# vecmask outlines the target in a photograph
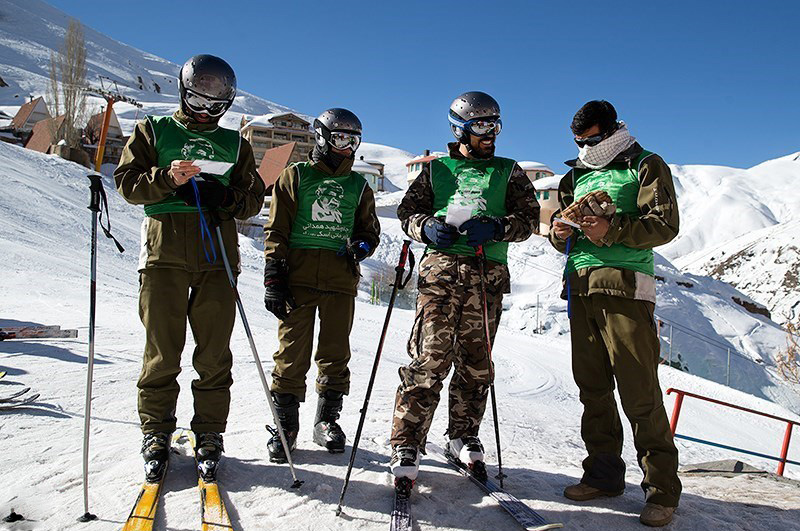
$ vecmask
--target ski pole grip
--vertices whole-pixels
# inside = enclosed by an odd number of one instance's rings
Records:
[[[405,268],[406,263],[408,256],[410,248],[411,240],[404,240],[398,265],[398,268],[401,270]]]
[[[101,208],[101,195],[103,188],[101,175],[95,174],[91,174],[87,176],[90,181],[90,203],[88,207],[91,210],[95,212],[100,212]]]

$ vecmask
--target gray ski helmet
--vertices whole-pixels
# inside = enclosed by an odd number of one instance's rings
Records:
[[[478,91],[471,91],[462,94],[451,103],[449,114],[449,120],[451,124],[451,130],[458,141],[462,142],[466,141],[466,133],[463,127],[464,123],[477,118],[500,118],[500,107],[497,101],[493,97],[486,93]]]
[[[236,92],[236,76],[230,65],[222,59],[213,55],[201,54],[190,58],[182,67],[179,76],[179,86],[182,110],[186,113],[206,113],[217,118],[225,113],[233,102]]]
[[[352,112],[346,109],[340,108],[332,108],[325,111],[316,118],[313,123],[313,127],[315,134],[315,140],[317,144],[324,152],[330,140],[330,134],[335,131],[361,135],[362,133],[362,125],[358,117]]]

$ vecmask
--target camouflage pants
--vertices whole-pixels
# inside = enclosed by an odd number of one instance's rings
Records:
[[[477,435],[484,412],[490,383],[490,369],[485,345],[479,270],[476,258],[433,252],[426,255],[420,265],[416,318],[408,344],[408,352],[412,359],[410,364],[399,369],[401,383],[397,390],[391,440],[391,445],[412,444],[423,447],[440,397],[440,393],[451,366],[455,367],[449,388],[449,417],[448,434],[450,438]],[[489,261],[486,282],[490,335],[493,340],[502,311],[503,293],[508,291],[509,277],[507,266]]]

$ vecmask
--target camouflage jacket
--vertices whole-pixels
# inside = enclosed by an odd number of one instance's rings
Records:
[[[540,207],[535,195],[536,191],[533,184],[523,170],[516,163],[512,170],[507,189],[505,206],[508,213],[503,219],[505,231],[501,241],[514,242],[523,241],[530,237],[533,232],[538,231],[539,223]],[[415,240],[424,243],[428,243],[423,230],[426,221],[433,216],[433,205],[434,199],[430,173],[430,164],[426,164],[419,175],[409,187],[397,210],[397,215],[406,234]],[[450,158],[465,158],[458,150],[459,143],[448,144]]]

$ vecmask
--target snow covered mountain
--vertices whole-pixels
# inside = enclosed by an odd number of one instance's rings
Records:
[[[40,0],[0,0],[0,63],[3,67],[1,75],[8,86],[0,88],[0,106],[17,107],[28,101],[29,95],[42,96],[46,94],[49,77],[50,54],[61,49],[70,18],[69,15]],[[119,42],[85,25],[83,29],[87,50],[87,80],[90,85],[99,87],[101,80],[108,86],[109,79],[117,82],[122,93],[137,100],[145,106],[141,111],[126,103],[115,106],[123,131],[129,135],[137,118],[145,114],[163,114],[172,112],[178,105],[178,90],[176,78],[181,66]],[[292,110],[287,107],[266,100],[240,89],[230,112],[224,117],[223,125],[238,127],[242,113],[256,115]],[[102,101],[94,97],[92,102],[98,110]]]

